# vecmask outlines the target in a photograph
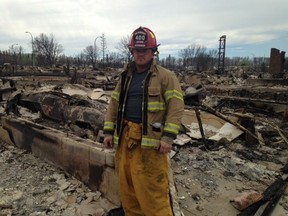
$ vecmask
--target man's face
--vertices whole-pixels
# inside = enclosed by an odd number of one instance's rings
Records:
[[[154,56],[154,51],[151,49],[133,49],[133,56],[136,64],[140,66],[145,66],[150,63]]]

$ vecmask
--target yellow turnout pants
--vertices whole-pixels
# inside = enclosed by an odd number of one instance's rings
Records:
[[[141,128],[140,124],[129,122],[125,126],[119,146],[117,150],[115,159],[116,161],[116,168],[119,178],[120,198],[125,212],[125,216],[171,216],[173,215],[170,202],[169,190],[168,163],[168,155],[161,153],[155,149],[143,149],[140,144],[141,136]]]

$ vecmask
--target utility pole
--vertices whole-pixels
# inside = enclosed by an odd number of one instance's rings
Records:
[[[101,37],[102,41],[102,47],[103,61],[103,68],[104,66],[105,56],[106,42],[105,36],[103,32]]]
[[[219,56],[218,61],[218,73],[223,74],[225,70],[225,55],[226,39],[226,35],[224,35],[220,37],[219,42],[219,49],[218,54]]]

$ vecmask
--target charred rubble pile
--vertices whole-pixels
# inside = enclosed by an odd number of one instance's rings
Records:
[[[104,115],[109,99],[106,93],[100,88],[92,90],[78,84],[67,84],[49,85],[29,90],[21,89],[23,88],[16,89],[15,86],[6,88],[7,82],[3,81],[5,87],[2,87],[1,92],[2,97],[1,115],[13,115],[17,118],[18,117],[26,118],[36,123],[42,124],[57,129],[73,133],[80,137],[96,140],[99,130],[103,127]]]
[[[215,85],[202,75],[196,84],[182,83],[185,94],[184,99],[186,107],[182,122],[181,132],[174,142],[174,150],[171,154],[171,162],[179,195],[179,201],[185,215],[189,215],[196,210],[201,215],[209,215],[211,200],[217,200],[219,196],[226,197],[217,208],[231,206],[230,211],[231,215],[251,215],[271,211],[280,200],[281,209],[288,212],[286,185],[287,179],[288,123],[287,125],[288,111],[287,105],[288,101],[287,88],[276,85],[270,86],[254,83],[248,80],[231,85],[225,85],[223,76]],[[77,84],[57,83],[57,85],[41,85],[34,89],[27,91],[12,79],[2,78],[2,84],[0,90],[0,115],[28,119],[33,122],[73,134],[82,138],[100,141],[101,130],[103,126],[104,116],[109,100],[109,90],[112,90],[116,83],[113,79],[104,76],[96,85],[92,78],[85,79],[77,79]],[[232,180],[236,185],[229,185]],[[215,169],[221,172],[216,175]],[[90,87],[97,86],[96,90]]]
[[[207,210],[212,206],[219,208],[228,208],[218,203],[210,204],[216,201],[210,197],[222,197],[229,196],[223,202],[228,202],[236,209],[230,209],[230,213],[219,211],[219,214],[228,215],[280,215],[286,215],[288,210],[287,202],[287,174],[288,126],[287,122],[288,100],[287,86],[282,86],[278,84],[263,84],[261,79],[258,84],[248,80],[238,83],[231,84],[230,79],[222,77],[216,86],[205,80],[200,83],[191,85],[185,89],[185,97],[186,110],[183,121],[183,132],[175,142],[175,151],[172,162],[176,180],[180,193],[182,210],[189,215],[197,209],[199,214],[216,215],[214,211]],[[214,169],[222,170],[220,175],[222,180],[217,179]],[[235,182],[237,190],[233,192],[233,187],[229,188],[230,181]],[[195,191],[195,184],[200,189]],[[228,187],[229,193],[224,192]]]

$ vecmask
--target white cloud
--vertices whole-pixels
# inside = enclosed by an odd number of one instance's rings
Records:
[[[29,52],[30,36],[24,33],[28,30],[35,37],[42,33],[49,35],[53,34],[59,43],[63,45],[68,55],[79,53],[88,45],[92,45],[96,37],[104,33],[111,52],[123,36],[130,35],[133,30],[141,25],[146,26],[152,29],[161,45],[159,50],[164,54],[172,54],[192,44],[198,44],[217,49],[219,37],[227,34],[227,46],[232,54],[233,47],[249,44],[252,49],[255,44],[266,44],[266,50],[272,40],[284,41],[279,49],[287,51],[288,16],[286,11],[288,7],[288,0],[244,0],[240,1],[222,0],[215,1],[209,0],[198,1],[194,0],[183,0],[179,1],[171,0],[146,1],[128,0],[55,0],[46,1],[40,0],[1,0],[0,9],[1,13],[0,26],[0,50],[6,50],[12,44],[19,43]],[[234,49],[236,56],[238,49]]]

